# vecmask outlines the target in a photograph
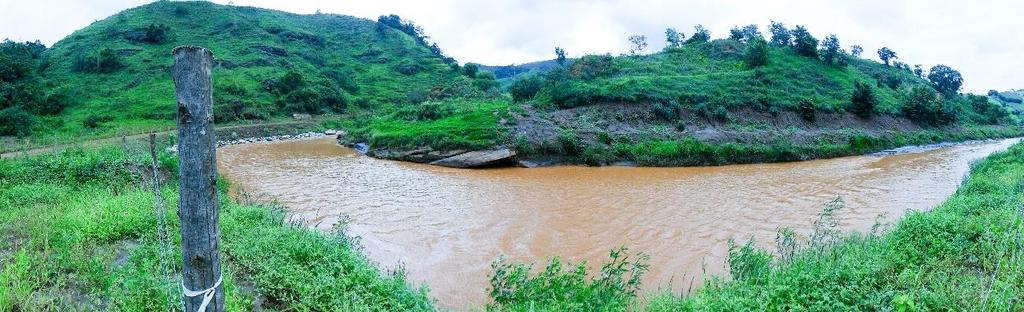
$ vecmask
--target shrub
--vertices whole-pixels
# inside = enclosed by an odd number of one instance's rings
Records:
[[[941,101],[933,89],[922,86],[913,87],[910,92],[904,95],[901,113],[907,118],[917,122],[929,125],[943,125],[950,124],[956,121],[956,115],[955,110],[949,102]]]
[[[98,53],[98,55],[87,56],[83,55],[77,55],[72,64],[72,69],[77,72],[94,73],[111,73],[121,69],[124,65],[117,51],[109,48],[103,48]]]
[[[307,87],[297,90],[291,92],[279,99],[287,111],[293,113],[300,113],[317,114],[327,112],[336,112],[340,113],[346,110],[348,103],[348,99],[340,91],[324,86],[315,86],[313,87]]]
[[[768,62],[768,43],[762,38],[756,37],[749,42],[744,54],[744,61],[749,68],[758,67],[766,65]]]
[[[493,73],[488,71],[478,72],[472,84],[479,90],[485,91],[497,88],[499,85]]]
[[[969,95],[968,99],[974,112],[979,115],[977,122],[987,124],[997,124],[1005,122],[1009,116],[1009,112],[1004,107],[989,100],[987,96]]]
[[[306,84],[304,76],[300,73],[294,70],[286,73],[281,77],[276,80],[272,85],[272,89],[279,95],[284,95],[290,93],[299,89],[305,86]]]
[[[324,75],[336,84],[340,88],[346,91],[351,94],[355,94],[360,88],[352,77],[353,75],[352,73],[336,71],[337,70],[330,70],[324,73]]]
[[[32,132],[32,128],[35,123],[35,119],[32,115],[20,108],[16,107],[0,110],[0,135],[27,136]]]
[[[610,251],[610,261],[602,265],[599,273],[588,279],[586,263],[564,264],[556,257],[541,271],[531,276],[531,265],[507,263],[503,258],[492,264],[489,294],[493,302],[488,305],[488,309],[501,310],[521,310],[526,311],[541,307],[555,311],[613,311],[626,310],[633,301],[641,285],[641,279],[648,269],[647,255],[639,254],[633,258],[626,254],[625,247]]]
[[[862,118],[868,118],[873,114],[875,106],[877,105],[877,99],[875,98],[873,90],[870,85],[860,82],[856,82],[854,86],[854,91],[851,100],[850,112]]]
[[[670,102],[666,103],[658,103],[654,105],[653,110],[654,114],[660,118],[669,121],[676,121],[679,117],[679,113],[680,105],[675,102]]]
[[[569,73],[571,77],[587,80],[600,77],[609,77],[617,71],[614,65],[614,58],[610,55],[605,55],[587,55],[580,58],[573,62],[570,66]]]
[[[407,76],[414,75],[420,72],[423,68],[418,64],[410,62],[404,62],[394,66],[394,70],[402,74]]]
[[[766,251],[755,248],[753,240],[748,241],[745,245],[737,245],[731,238],[728,242],[728,264],[730,272],[730,276],[735,280],[743,280],[756,283],[765,279],[771,268],[770,266],[773,259],[772,255]]]
[[[90,129],[94,129],[100,126],[101,123],[112,121],[112,117],[109,116],[89,115],[82,122],[83,126]]]
[[[816,107],[811,99],[807,98],[800,99],[798,106],[798,112],[803,119],[807,121],[814,121],[816,118]]]
[[[515,102],[523,102],[533,98],[541,89],[544,83],[544,79],[535,75],[525,75],[515,79],[509,87],[509,91],[512,97]]]

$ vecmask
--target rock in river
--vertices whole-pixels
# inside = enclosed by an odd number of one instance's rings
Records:
[[[516,153],[508,148],[501,148],[499,149],[467,152],[454,156],[431,162],[432,165],[459,168],[463,168],[486,167],[504,165],[514,163]]]

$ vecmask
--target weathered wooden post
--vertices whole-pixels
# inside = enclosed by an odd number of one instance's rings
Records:
[[[205,48],[193,46],[180,46],[173,50],[174,63],[173,74],[177,104],[177,123],[179,143],[179,166],[180,186],[179,213],[181,228],[181,242],[183,262],[182,285],[185,296],[185,311],[224,311],[224,301],[219,254],[219,233],[215,151],[216,140],[213,124],[211,67],[213,62],[213,54]]]

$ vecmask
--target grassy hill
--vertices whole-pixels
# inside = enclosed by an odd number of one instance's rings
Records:
[[[1015,117],[1018,122],[1024,121],[1024,90],[1014,90],[999,92],[1000,91],[991,90],[988,94],[991,99],[1006,108]]]
[[[445,57],[414,30],[414,25],[396,18],[387,23],[334,14],[301,15],[265,9],[219,5],[206,2],[180,2],[160,1],[124,11],[79,30],[37,55],[32,61],[31,80],[37,80],[40,94],[60,94],[59,109],[49,113],[29,109],[36,117],[32,131],[34,137],[91,135],[136,129],[140,130],[173,125],[173,85],[169,71],[173,64],[170,52],[173,47],[186,44],[203,46],[214,52],[217,64],[214,70],[216,113],[219,123],[272,119],[296,113],[340,113],[379,109],[383,107],[422,102],[427,99],[470,94],[476,92],[471,79],[464,76],[452,59]]]
[[[948,91],[903,63],[883,64],[838,51],[829,59],[825,50],[812,50],[816,55],[808,55],[789,45],[760,43],[760,63],[751,64],[753,40],[720,39],[690,42],[647,55],[588,55],[560,65],[516,75],[506,88],[513,102],[507,111],[496,111],[485,124],[453,108],[438,118],[408,118],[408,114],[379,117],[380,121],[356,128],[346,142],[368,142],[372,154],[395,159],[421,161],[424,148],[441,152],[471,148],[513,148],[525,166],[570,163],[601,165],[624,162],[645,165],[705,165],[773,161],[787,161],[867,153],[895,146],[1021,135],[1021,129],[1003,107],[993,104],[985,97],[959,93],[959,87]],[[391,131],[390,120],[401,119],[405,128],[443,126],[451,133],[500,132],[497,136],[481,144],[465,144],[458,135],[425,137],[414,132]],[[459,129],[457,120],[472,120]]]
[[[392,14],[374,21],[333,14],[301,15],[271,10],[196,2],[161,1],[122,12],[77,31],[48,49],[34,44],[3,43],[0,70],[0,135],[28,136],[36,140],[57,137],[76,139],[173,127],[173,109],[170,49],[185,44],[205,46],[215,52],[215,115],[219,124],[284,119],[296,113],[328,115],[323,126],[348,129],[347,144],[366,143],[377,157],[411,160],[408,151],[433,150],[439,156],[472,149],[511,148],[531,164],[582,163],[600,165],[626,161],[646,165],[696,165],[795,160],[865,153],[897,145],[1020,135],[1006,108],[981,97],[958,94],[958,90],[944,90],[903,63],[881,64],[816,45],[768,44],[757,36],[694,40],[649,55],[588,55],[564,63],[545,61],[515,67],[531,70],[524,74],[514,69],[459,65],[426,40],[418,27]],[[497,76],[491,69],[510,80],[499,84]]]

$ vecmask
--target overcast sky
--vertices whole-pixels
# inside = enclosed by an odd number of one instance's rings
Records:
[[[733,25],[758,24],[766,34],[766,25],[773,19],[791,25],[804,25],[819,38],[831,33],[837,34],[845,49],[852,44],[862,44],[868,57],[877,58],[876,50],[884,45],[893,48],[905,63],[926,65],[946,64],[964,73],[967,91],[982,92],[992,89],[1024,89],[1024,81],[1017,80],[1017,72],[1024,67],[1024,32],[1015,28],[1024,23],[1019,17],[1024,13],[1024,1],[1014,0],[934,1],[860,0],[686,1],[628,0],[589,1],[555,0],[486,1],[464,0],[410,1],[387,0],[364,1],[344,0],[219,0],[213,2],[264,7],[299,13],[336,13],[376,19],[381,14],[397,14],[423,27],[445,52],[463,62],[503,65],[553,58],[553,47],[563,47],[571,57],[591,53],[623,53],[627,48],[626,37],[633,34],[646,34],[651,45],[648,52],[664,47],[664,28],[673,26],[689,36],[696,24],[705,24],[716,38],[725,36]],[[48,0],[44,1],[0,0],[0,38],[19,40],[40,40],[49,45],[96,20],[112,15],[121,10],[149,2],[145,0]]]

